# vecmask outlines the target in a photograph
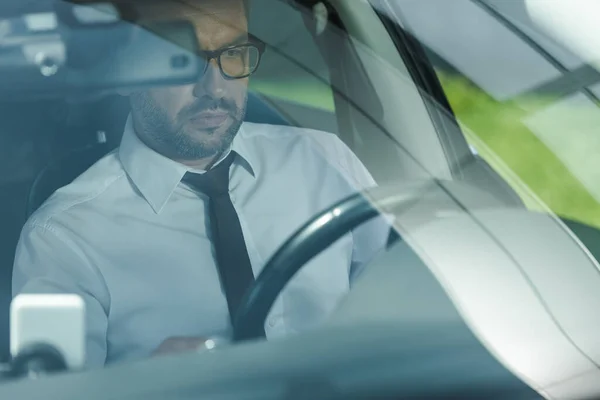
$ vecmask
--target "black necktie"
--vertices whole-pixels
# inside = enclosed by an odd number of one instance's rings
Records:
[[[232,151],[224,160],[204,174],[187,173],[182,180],[192,187],[205,194],[209,197],[210,223],[216,255],[217,265],[221,282],[225,292],[231,320],[240,306],[242,298],[246,291],[254,281],[254,277],[244,238],[239,219],[229,195],[229,169],[237,155]]]

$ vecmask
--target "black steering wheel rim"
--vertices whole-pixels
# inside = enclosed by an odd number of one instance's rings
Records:
[[[361,224],[380,215],[379,209],[387,209],[410,206],[420,199],[423,190],[414,192],[399,191],[397,186],[376,188],[350,196],[315,216],[287,240],[271,258],[246,293],[238,310],[233,319],[233,342],[261,338],[267,316],[279,294],[298,271],[309,261],[344,235]]]

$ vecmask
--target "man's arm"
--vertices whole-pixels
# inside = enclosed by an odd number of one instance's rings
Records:
[[[87,260],[85,256],[73,241],[69,240],[68,236],[49,226],[44,226],[28,223],[22,231],[16,253],[13,274],[13,296],[23,293],[36,294],[50,294],[61,293],[76,294],[82,297],[86,306],[86,367],[104,366],[106,360],[107,344],[106,336],[108,320],[107,315],[110,304],[110,299],[107,288],[101,275]]]
[[[371,260],[377,255],[385,250],[392,227],[390,220],[384,216],[379,216],[374,219],[365,223],[353,230],[353,249],[351,270],[350,277],[351,286],[360,275]]]
[[[350,284],[363,272],[366,266],[376,255],[385,250],[392,227],[393,218],[388,215],[381,215],[364,223],[352,230],[353,248],[352,259],[350,271]],[[351,193],[356,193],[376,187],[377,183],[356,155],[340,140],[336,138],[336,157],[340,171],[349,185]]]

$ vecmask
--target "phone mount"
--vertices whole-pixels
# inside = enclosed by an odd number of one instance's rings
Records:
[[[43,343],[37,343],[26,347],[15,356],[9,363],[5,365],[2,374],[2,379],[15,379],[26,378],[33,379],[48,374],[67,371],[68,367],[65,358],[59,350],[51,345]]]
[[[85,303],[80,296],[72,294],[18,294],[11,303],[10,312],[10,350],[12,357],[11,361],[5,365],[2,375],[5,379],[28,378],[34,378],[43,375],[80,368],[84,364],[85,334]]]

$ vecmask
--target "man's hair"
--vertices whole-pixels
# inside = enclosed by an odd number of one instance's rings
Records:
[[[123,16],[125,20],[135,20],[135,13],[130,6],[138,4],[143,4],[148,0],[108,0],[108,2],[113,4],[124,14]],[[151,0],[155,3],[177,3],[191,5],[194,3],[200,3],[207,0]],[[242,1],[247,19],[250,19],[251,0],[210,0],[213,1]],[[65,0],[68,2],[76,4],[89,4],[100,3],[100,0]]]
[[[237,1],[241,1],[244,7],[245,12],[246,16],[249,20],[250,12],[250,7],[251,9],[250,2],[252,0],[216,0],[219,2],[230,1],[234,2]],[[182,3],[187,4],[201,3],[207,0],[178,0],[178,2]],[[209,0],[212,1],[216,1],[214,0]]]

